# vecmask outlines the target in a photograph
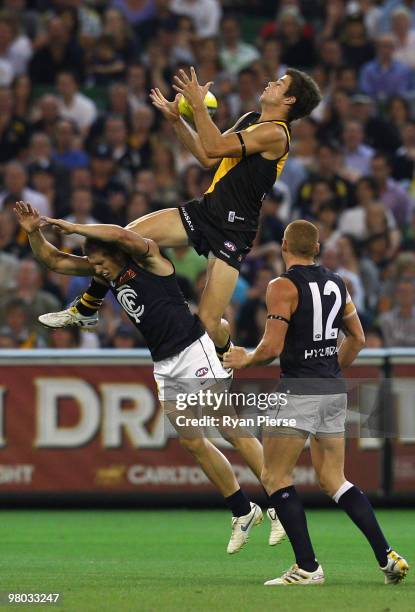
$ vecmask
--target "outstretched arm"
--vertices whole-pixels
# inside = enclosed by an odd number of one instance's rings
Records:
[[[155,242],[149,239],[145,239],[138,234],[132,231],[117,225],[105,224],[82,224],[72,223],[65,220],[46,217],[41,217],[44,222],[57,227],[63,232],[67,234],[78,234],[90,238],[102,241],[115,243],[119,248],[128,253],[139,257],[148,256],[159,254],[159,250]]]
[[[240,157],[245,154],[264,153],[268,152],[273,154],[276,158],[284,154],[287,142],[285,132],[280,126],[270,123],[265,123],[251,131],[244,130],[240,132],[227,131],[223,135],[212,120],[204,104],[204,97],[206,92],[198,83],[195,70],[191,66],[191,79],[183,70],[179,71],[180,76],[174,76],[176,83],[173,87],[179,92],[183,94],[192,106],[194,119],[198,136],[208,158]]]
[[[179,140],[194,156],[203,166],[208,168],[213,167],[221,160],[217,159],[212,159],[208,157],[201,143],[200,137],[180,115],[178,108],[180,94],[177,94],[174,101],[168,101],[163,95],[159,89],[156,88],[151,90],[150,97],[154,105],[172,125]]]
[[[268,316],[273,318],[267,318],[265,330],[263,337],[255,350],[249,353],[243,347],[232,347],[224,356],[224,366],[238,369],[252,366],[269,364],[280,355],[283,349],[289,321],[296,307],[298,296],[297,290],[293,284],[287,279],[279,278],[270,282],[267,290],[266,301]]]
[[[67,275],[90,276],[94,276],[94,269],[89,263],[86,257],[80,257],[64,253],[55,247],[45,239],[40,229],[41,219],[39,212],[30,205],[21,201],[16,203],[14,211],[21,226],[26,232],[28,236],[30,245],[37,260],[51,270]]]

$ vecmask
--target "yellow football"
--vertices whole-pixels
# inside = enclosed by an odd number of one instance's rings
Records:
[[[193,122],[193,110],[189,103],[183,95],[181,95],[178,106],[179,112],[182,117],[188,121]],[[213,116],[217,110],[218,104],[216,97],[212,93],[208,91],[204,99],[204,103],[210,115]]]

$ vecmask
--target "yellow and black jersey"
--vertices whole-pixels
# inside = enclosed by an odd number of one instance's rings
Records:
[[[281,120],[275,120],[263,122],[258,121],[260,114],[256,112],[251,112],[238,123],[238,131],[243,130],[252,131],[263,123],[274,123],[283,127],[287,138],[287,143],[284,153],[280,158],[273,160],[265,159],[260,153],[234,158],[223,158],[215,173],[212,183],[204,195],[205,204],[211,217],[223,227],[235,230],[257,230],[260,210],[262,201],[271,189],[282,170],[288,155],[290,140],[290,128],[288,122]]]

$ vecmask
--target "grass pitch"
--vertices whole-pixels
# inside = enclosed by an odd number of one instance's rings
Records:
[[[4,592],[60,592],[63,598],[59,605],[14,605],[25,610],[53,609],[72,612],[177,611],[188,612],[261,612],[273,610],[296,612],[321,611],[407,612],[415,610],[415,571],[410,572],[402,585],[386,587],[371,550],[350,520],[340,511],[308,511],[309,527],[318,557],[326,572],[326,585],[310,587],[263,587],[264,580],[280,575],[294,561],[288,541],[271,548],[267,543],[269,524],[267,520],[252,531],[250,541],[240,553],[230,556],[225,553],[230,531],[230,513],[219,511],[2,511],[0,517],[1,566],[0,591]],[[392,545],[412,563],[415,557],[415,511],[378,511],[378,517]]]

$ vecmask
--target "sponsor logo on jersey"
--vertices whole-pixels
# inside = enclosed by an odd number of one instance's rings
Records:
[[[224,244],[225,248],[230,251],[235,252],[237,249],[236,245],[233,242],[229,241],[225,241]]]
[[[124,285],[117,290],[117,300],[130,317],[137,323],[141,322],[140,318],[144,312],[144,304],[137,304],[138,298],[136,291],[132,288],[128,286]]]
[[[202,377],[206,375],[208,373],[209,369],[210,368],[204,367],[200,367],[195,373],[196,377]]]
[[[137,273],[133,270],[132,269],[128,269],[120,278],[118,282],[119,285],[125,284],[127,281],[131,279],[136,277]]]

